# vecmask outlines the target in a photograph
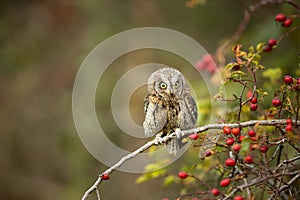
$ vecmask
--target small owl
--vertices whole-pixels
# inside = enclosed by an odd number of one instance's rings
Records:
[[[162,137],[172,133],[181,130],[189,129],[193,128],[197,120],[197,107],[195,101],[191,95],[189,88],[186,83],[183,75],[178,70],[171,68],[163,68],[152,73],[148,80],[148,92],[144,100],[145,121],[144,121],[143,125],[146,137],[154,135]],[[175,138],[166,144],[170,154],[176,155],[182,143],[180,138]]]

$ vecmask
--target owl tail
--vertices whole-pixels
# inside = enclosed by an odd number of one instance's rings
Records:
[[[167,148],[169,152],[169,154],[176,156],[177,153],[182,146],[183,144],[181,140],[182,139],[173,138],[172,140],[168,141],[165,145],[166,149]]]

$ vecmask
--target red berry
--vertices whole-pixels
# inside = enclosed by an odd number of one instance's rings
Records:
[[[289,117],[287,120],[286,118],[286,123],[287,125],[292,124],[292,121]]]
[[[293,23],[292,19],[288,18],[282,23],[282,26],[287,27],[291,26],[292,22]]]
[[[108,180],[110,178],[108,174],[107,173],[103,173],[105,174],[101,174],[103,175],[101,176],[103,180]]]
[[[255,137],[256,133],[253,129],[251,129],[248,131],[248,135],[251,137]]]
[[[245,137],[244,135],[240,135],[239,140],[241,143],[242,141]]]
[[[274,99],[273,97],[272,103],[275,107],[276,105],[276,107],[281,105],[282,104],[281,100],[277,97],[275,97]]]
[[[230,127],[226,126],[223,127],[223,132],[228,135],[229,133],[230,135],[231,131]]]
[[[273,46],[277,44],[277,43],[276,39],[272,38],[268,40],[268,44],[271,46]]]
[[[234,159],[230,158],[226,159],[225,162],[226,166],[234,166],[236,163]]]
[[[231,68],[236,71],[240,70],[241,66],[238,64],[235,65]]]
[[[236,196],[232,199],[235,200],[243,200],[245,199],[241,196],[239,195],[237,196]]]
[[[211,151],[207,151],[204,153],[206,157],[208,157],[212,155]]]
[[[212,194],[216,196],[217,196],[221,193],[220,192],[217,188],[213,188],[211,191]]]
[[[275,20],[278,22],[284,22],[286,20],[286,16],[284,14],[280,13],[276,15]]]
[[[184,179],[188,177],[188,174],[186,172],[182,171],[178,173],[177,176],[182,179]]]
[[[260,147],[260,151],[263,153],[266,153],[268,150],[268,146],[267,145],[263,145]]]
[[[229,138],[226,140],[226,144],[230,146],[234,144],[235,140],[233,138]]]
[[[253,97],[250,101],[251,103],[256,104],[258,102],[256,97]]]
[[[259,139],[256,137],[251,137],[249,138],[253,141],[257,141]]]
[[[246,96],[248,99],[252,97],[253,96],[253,92],[250,90],[249,90],[246,95]]]
[[[288,84],[294,83],[293,82],[293,77],[289,75],[285,75],[287,76],[284,76],[284,82]]]
[[[253,163],[253,159],[252,156],[248,155],[244,157],[244,161],[249,164]]]
[[[285,129],[286,129],[286,132],[291,132],[293,127],[292,128],[292,124],[288,124]]]
[[[220,181],[220,186],[225,187],[229,185],[231,180],[229,179],[231,178],[226,178]]]
[[[263,51],[265,52],[269,52],[272,51],[272,46],[268,45],[267,45],[263,47]]]
[[[241,147],[241,145],[237,144],[235,144],[232,148],[233,150],[237,152],[240,151]]]
[[[236,136],[240,134],[241,130],[239,127],[234,127],[236,128],[232,128],[231,133],[232,131],[232,134]]]
[[[251,104],[250,107],[251,112],[252,111],[256,111],[258,108],[258,104]]]
[[[189,139],[193,140],[197,140],[199,137],[200,136],[196,133],[192,134],[191,134],[187,137],[189,137]]]
[[[296,80],[298,87],[300,84],[300,78],[297,78]]]
[[[252,150],[252,151],[256,149],[256,145],[255,145],[251,143],[249,146],[250,150]]]

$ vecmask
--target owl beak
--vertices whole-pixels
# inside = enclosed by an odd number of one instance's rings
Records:
[[[167,89],[166,93],[167,91],[167,94],[172,94],[173,93],[173,89]]]

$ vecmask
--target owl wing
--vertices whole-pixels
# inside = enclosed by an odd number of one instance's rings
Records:
[[[162,130],[165,125],[167,121],[167,112],[165,108],[164,108],[160,99],[153,95],[149,94],[145,96],[144,102],[145,120],[143,124],[144,129],[146,137],[147,136],[152,136],[158,133]]]
[[[189,94],[186,94],[180,104],[182,113],[181,114],[182,116],[180,126],[181,130],[193,128],[195,125],[197,121],[198,114],[197,107],[196,103],[193,97]]]

